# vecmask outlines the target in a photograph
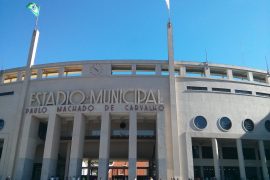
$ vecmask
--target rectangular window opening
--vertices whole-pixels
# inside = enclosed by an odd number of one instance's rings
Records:
[[[223,79],[227,79],[227,74],[226,70],[222,69],[212,69],[211,67],[211,71],[210,74],[212,78]]]
[[[202,158],[205,159],[213,159],[213,154],[212,147],[210,146],[203,146],[201,147],[202,151]]]
[[[238,159],[237,148],[233,147],[223,147],[222,150],[223,159]]]
[[[136,74],[139,75],[154,75],[156,74],[155,70],[155,66],[151,65],[137,65],[136,68]]]
[[[169,76],[169,71],[167,67],[163,67],[161,71],[161,75],[165,76]]]
[[[187,86],[187,90],[196,91],[207,91],[207,87],[191,86]]]
[[[44,70],[42,76],[42,78],[58,78],[59,76],[59,72],[56,70]]]
[[[266,97],[270,97],[270,94],[268,93],[256,92],[256,95],[259,96]]]
[[[212,91],[215,92],[219,92],[230,93],[231,91],[231,89],[223,88],[212,88]]]
[[[32,71],[31,75],[30,79],[31,77],[31,80],[37,79],[37,71]]]
[[[11,92],[4,92],[0,93],[0,96],[13,95],[14,93],[14,91],[9,91]]]
[[[4,75],[4,84],[15,82],[17,81],[17,74],[8,74]]]
[[[233,71],[233,78],[234,80],[243,81],[248,81],[247,74],[247,72],[239,71]]]
[[[193,159],[194,158],[200,158],[199,151],[199,146],[192,146]]]
[[[252,91],[242,90],[237,90],[236,88],[235,93],[237,94],[250,95],[252,95]]]
[[[243,148],[243,153],[245,161],[246,160],[256,160],[256,158],[255,149],[253,148]]]
[[[76,77],[81,76],[82,72],[82,69],[80,68],[65,68],[64,76],[65,75],[67,77]]]
[[[204,69],[205,68],[199,67],[186,67],[186,76],[191,77],[203,77],[205,76]]]
[[[264,74],[253,73],[253,81],[261,83],[266,83],[266,78]]]
[[[132,73],[132,66],[130,65],[113,65],[112,68],[111,74],[114,75],[131,75]]]

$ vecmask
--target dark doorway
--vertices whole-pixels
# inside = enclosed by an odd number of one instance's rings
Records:
[[[32,180],[39,180],[41,175],[42,163],[34,163],[33,167]]]

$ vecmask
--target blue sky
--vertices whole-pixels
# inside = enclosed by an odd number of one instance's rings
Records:
[[[69,0],[35,0],[41,7],[39,22],[40,37],[35,64],[42,64],[54,62],[85,60],[132,59],[142,59],[167,60],[167,48],[166,25],[168,17],[165,0],[79,0],[73,1]],[[200,62],[205,61],[205,49],[207,49],[209,63],[215,63],[230,64],[265,69],[265,56],[270,60],[270,0],[171,0],[171,10],[174,29],[175,60],[194,61]],[[0,66],[6,69],[25,66],[34,24],[34,17],[26,7],[29,1],[23,0],[0,0]]]

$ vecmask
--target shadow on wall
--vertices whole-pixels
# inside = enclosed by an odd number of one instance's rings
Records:
[[[247,132],[240,138],[243,139],[250,139],[259,140],[257,139],[265,140],[269,140],[270,134],[270,111],[264,118],[260,119],[258,123],[256,124],[253,122],[256,120],[250,119],[246,119],[242,121],[242,128]]]

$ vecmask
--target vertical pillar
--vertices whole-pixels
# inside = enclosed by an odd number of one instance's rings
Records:
[[[204,66],[204,71],[205,77],[210,77],[210,69],[207,64],[205,68]]]
[[[163,180],[167,179],[167,169],[166,154],[165,131],[165,112],[163,111],[159,111],[160,112],[157,112],[156,128],[157,126],[156,135],[157,143],[156,141],[157,147],[156,145],[157,157],[157,162],[158,180]]]
[[[241,180],[245,180],[246,178],[245,165],[243,153],[242,144],[241,139],[236,139],[237,148],[238,158],[239,163],[240,175]]]
[[[233,74],[231,69],[227,69],[227,77],[229,80],[233,80]]]
[[[128,179],[132,179],[133,180],[137,178],[137,164],[136,166],[137,160],[137,113],[133,111],[129,113],[129,158],[128,175]]]
[[[0,84],[4,84],[5,79],[4,72],[2,71],[0,71]]]
[[[247,75],[248,82],[249,81],[254,81],[253,74],[252,72],[248,72]]]
[[[43,74],[43,70],[42,69],[38,69],[37,72],[37,79],[42,79],[43,77],[42,78]],[[45,78],[47,78],[46,76]]]
[[[161,64],[156,64],[155,69],[156,75],[162,75],[162,69]]]
[[[67,144],[66,162],[65,163],[65,174],[64,178],[67,179],[68,179],[69,167],[70,158],[71,144],[69,141]]]
[[[77,177],[80,175],[81,171],[82,162],[83,154],[84,141],[85,133],[85,119],[81,113],[75,113],[74,118],[73,129],[72,138],[71,151],[70,156],[69,173],[69,177]]]
[[[261,160],[261,164],[263,172],[263,179],[265,180],[269,180],[269,173],[267,167],[267,162],[265,154],[264,144],[263,140],[259,140],[259,149]]]
[[[65,77],[65,73],[64,75],[65,71],[65,68],[64,67],[60,67],[59,70],[59,78],[61,78]]]
[[[220,176],[223,177],[224,177],[224,166],[222,165],[220,165]],[[219,157],[223,157],[223,153],[221,148],[218,149],[219,155]]]
[[[17,81],[22,81],[23,77],[23,75],[22,71],[19,71],[17,74]]]
[[[185,77],[186,75],[186,67],[185,66],[181,66],[180,69],[180,76]]]
[[[193,160],[192,145],[192,139],[188,133],[186,133],[186,148],[187,162],[187,166],[188,172],[187,172],[189,180],[190,179],[194,179],[194,169]]]
[[[88,64],[84,64],[82,68],[82,76],[85,77],[89,76],[90,74],[90,65]]]
[[[48,180],[51,176],[55,176],[56,174],[56,168],[57,164],[58,154],[60,139],[60,131],[61,119],[55,114],[57,113],[50,113],[49,115],[47,131],[45,143],[43,159],[42,166],[41,176],[41,180]]]
[[[132,74],[132,75],[136,75],[136,64],[132,64],[132,68],[131,66],[132,70],[131,68]]]
[[[100,139],[99,158],[98,176],[98,180],[107,180],[108,178],[109,157],[110,138],[110,121],[109,112],[103,112],[101,116],[101,128]]]
[[[220,180],[221,179],[220,174],[219,159],[218,148],[218,144],[217,139],[213,138],[212,141],[213,156],[214,162],[215,176],[217,180]]]
[[[37,146],[38,138],[37,139],[39,121],[31,116],[32,115],[26,115],[23,127],[23,130],[21,140],[21,145],[19,153],[19,158],[18,162],[16,166],[15,175],[15,179],[17,180],[21,180],[28,179],[32,176],[33,164],[35,156],[36,146]]]

